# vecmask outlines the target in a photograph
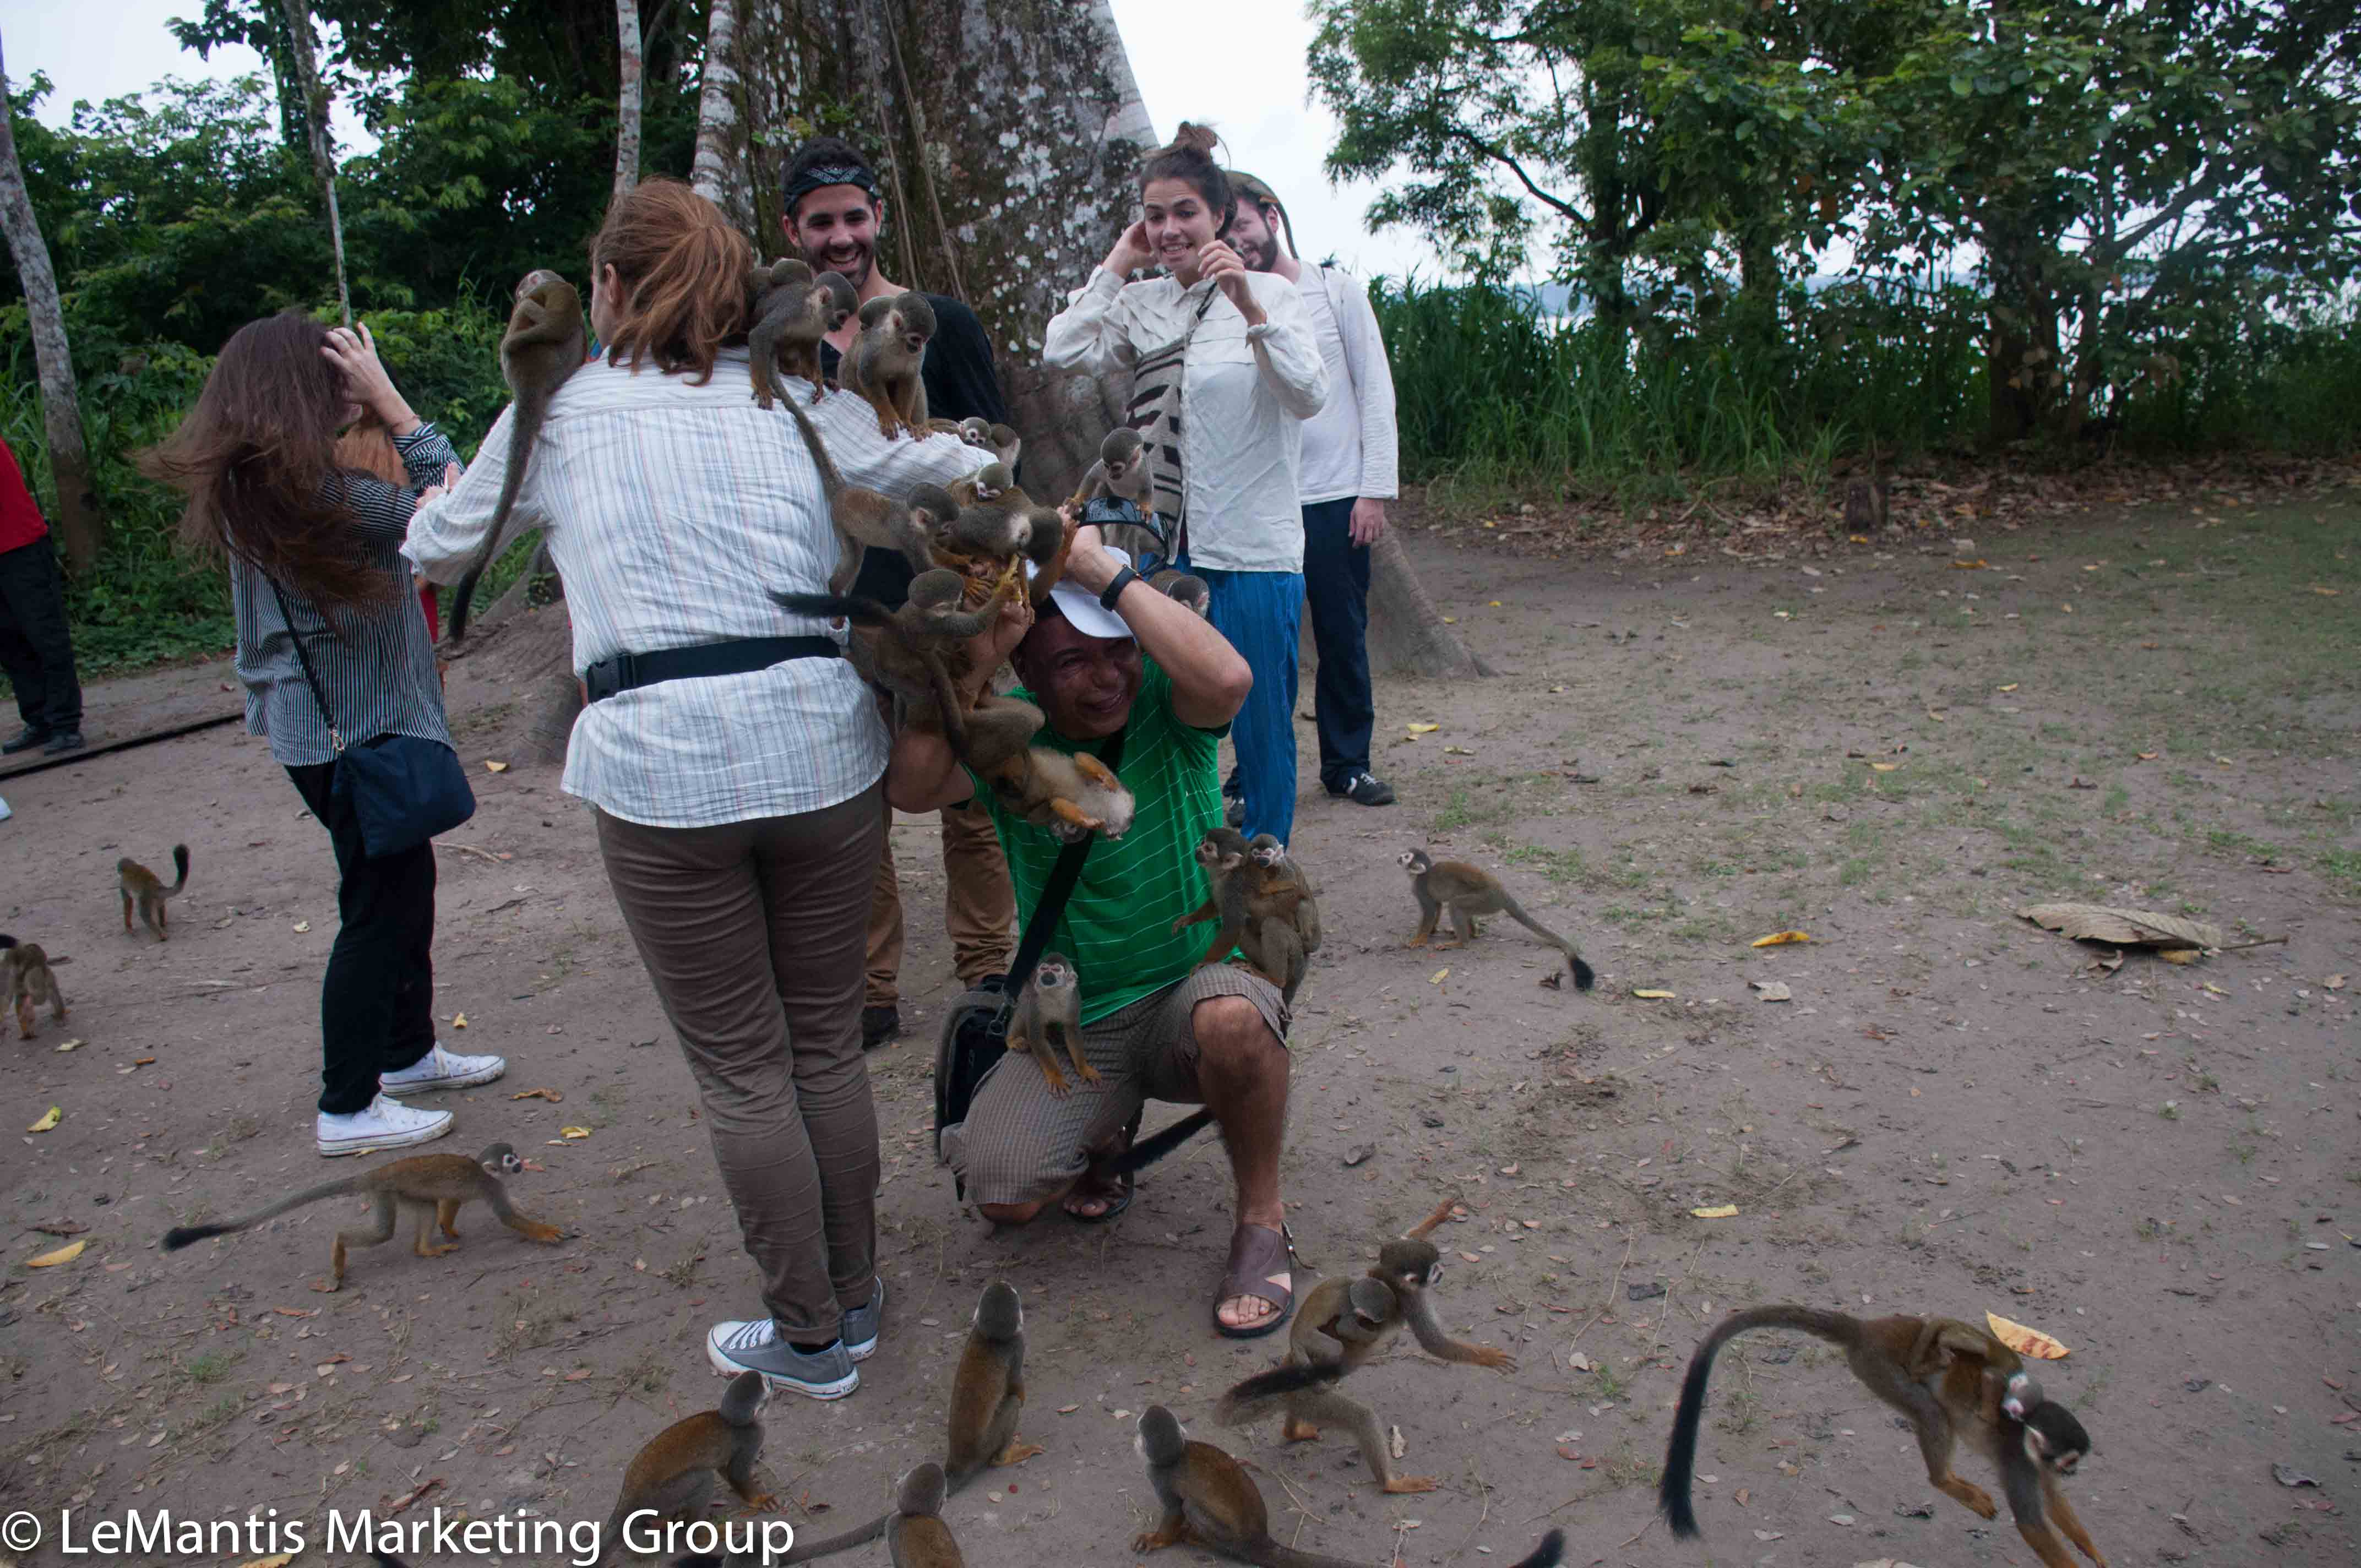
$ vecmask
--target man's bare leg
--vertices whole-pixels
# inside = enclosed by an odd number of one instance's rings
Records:
[[[1279,1231],[1284,1221],[1279,1179],[1289,1083],[1288,1052],[1253,1002],[1240,995],[1208,997],[1191,1009],[1191,1029],[1199,1048],[1199,1086],[1221,1129],[1237,1186],[1237,1222]],[[1240,1296],[1222,1299],[1215,1310],[1221,1323],[1234,1329],[1250,1329],[1277,1316],[1279,1309],[1260,1297]]]

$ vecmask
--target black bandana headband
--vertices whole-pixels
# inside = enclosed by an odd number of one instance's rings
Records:
[[[879,196],[874,175],[868,168],[856,164],[819,165],[807,170],[786,187],[783,194],[783,205],[792,214],[802,196],[818,189],[834,185],[851,185],[865,191],[875,201]]]

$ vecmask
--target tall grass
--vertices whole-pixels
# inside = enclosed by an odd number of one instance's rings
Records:
[[[1531,300],[1488,287],[1426,286],[1414,280],[1372,291],[1397,383],[1403,475],[1453,490],[1538,490],[1610,496],[1628,505],[1684,496],[1712,483],[1764,484],[1820,477],[1837,456],[1874,446],[1888,455],[1971,444],[1982,430],[1987,404],[1982,301],[1966,288],[1847,284],[1813,292],[1790,290],[1767,315],[1733,310],[1701,318],[1666,317],[1635,331],[1541,315]],[[2178,378],[2152,381],[2125,401],[2116,441],[2146,452],[2188,452],[2244,444],[2311,451],[2348,448],[2361,433],[2361,348],[2349,322],[2323,317],[2257,329],[2183,334]]]

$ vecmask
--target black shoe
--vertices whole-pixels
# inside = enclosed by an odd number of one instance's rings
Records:
[[[862,1033],[863,1050],[871,1050],[899,1036],[901,1027],[897,1006],[889,1004],[879,1006],[864,1006],[862,1014]]]
[[[57,755],[84,747],[86,743],[83,735],[78,730],[62,730],[54,733],[48,739],[42,749],[45,755]]]
[[[50,739],[54,731],[45,727],[27,725],[15,735],[0,744],[0,754],[16,754],[43,744]]]
[[[1391,787],[1365,771],[1347,775],[1343,788],[1332,788],[1328,792],[1332,796],[1346,798],[1365,806],[1378,806],[1394,804],[1397,796]]]

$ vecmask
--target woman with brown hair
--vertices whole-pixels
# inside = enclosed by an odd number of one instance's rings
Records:
[[[415,1109],[390,1097],[487,1083],[506,1070],[501,1057],[451,1054],[434,1038],[432,959],[435,873],[431,843],[371,856],[351,795],[335,787],[339,748],[399,735],[449,745],[432,646],[400,548],[412,509],[456,457],[446,437],[414,414],[388,378],[367,328],[332,330],[293,311],[244,326],[224,347],[193,410],[170,437],[142,458],[145,472],[187,494],[181,538],[192,549],[228,555],[249,731],[264,736],[314,817],[327,828],[338,864],[340,924],[322,983],[323,1066],[315,1138],[323,1157],[418,1145],[451,1131],[451,1113]],[[338,432],[367,416],[385,424],[402,457],[406,482],[399,485],[337,463]]]
[[[616,202],[591,247],[591,323],[606,354],[572,375],[556,392],[511,515],[516,527],[538,527],[566,590],[577,669],[589,698],[571,735],[563,788],[590,804],[610,885],[697,1084],[719,1168],[763,1285],[763,1315],[713,1327],[707,1356],[719,1372],[761,1371],[774,1387],[827,1399],[851,1393],[878,1341],[884,1296],[874,1267],[877,1125],[861,1041],[866,916],[884,828],[884,724],[842,648],[846,631],[780,609],[773,591],[823,592],[839,551],[818,473],[787,410],[754,402],[745,346],[752,249],[715,206],[676,181],[651,180]],[[846,482],[895,496],[971,473],[989,455],[948,436],[887,441],[866,402],[840,391],[820,399],[791,378],[781,398],[807,411]],[[413,519],[408,553],[433,581],[462,576],[492,520],[511,433],[504,414],[461,481]]]

